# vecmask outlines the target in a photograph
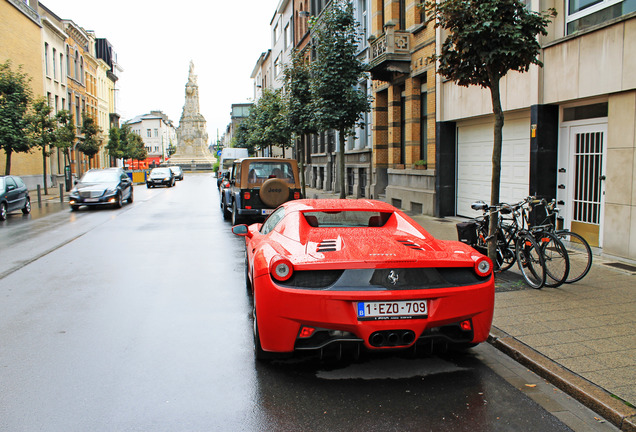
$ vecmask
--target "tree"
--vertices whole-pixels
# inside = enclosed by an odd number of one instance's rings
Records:
[[[127,143],[126,152],[127,158],[138,161],[145,160],[148,156],[143,140],[138,134],[131,132],[127,136]]]
[[[312,98],[310,86],[311,78],[311,71],[310,66],[303,52],[297,50],[293,50],[290,64],[284,68],[285,87],[285,91],[284,95],[287,108],[288,121],[290,129],[292,133],[292,138],[299,138],[303,136],[316,133],[316,125],[314,121],[312,106]],[[306,196],[305,189],[304,148],[300,144],[297,149],[301,176],[301,187],[303,196]]]
[[[282,99],[280,89],[274,91],[265,89],[257,103],[251,108],[248,120],[248,126],[250,132],[248,142],[255,147],[262,149],[273,146],[277,146],[283,148],[283,157],[285,154],[285,149],[291,147],[291,133],[285,105]]]
[[[109,130],[109,137],[108,142],[106,146],[106,150],[108,154],[111,158],[116,160],[122,158],[122,154],[120,136],[120,129],[117,127],[111,127]]]
[[[248,152],[250,155],[255,154],[256,150],[252,143],[251,143],[249,139],[250,135],[250,124],[248,120],[243,120],[237,127],[233,138],[231,147],[244,148],[248,149]]]
[[[76,128],[73,116],[68,110],[62,110],[57,113],[55,118],[58,125],[55,131],[55,140],[54,145],[61,150],[64,156],[65,163],[65,167],[70,167],[70,150],[74,145],[76,138]]]
[[[101,145],[101,140],[99,135],[102,131],[91,116],[84,116],[82,126],[80,131],[83,136],[80,140],[77,146],[77,149],[89,158],[89,168],[91,168],[91,159],[99,152]]]
[[[51,117],[52,109],[44,98],[40,98],[33,104],[31,116],[28,117],[30,137],[34,146],[41,149],[43,165],[43,177],[44,193],[48,195],[47,178],[47,158],[51,153],[51,146],[53,146],[56,140],[56,133],[57,123],[55,118]]]
[[[318,21],[312,24],[316,49],[316,59],[311,65],[312,78],[310,87],[313,99],[312,108],[319,130],[336,129],[339,133],[339,150],[338,157],[340,198],[346,198],[344,153],[346,136],[354,134],[353,127],[363,119],[363,113],[370,111],[370,103],[365,93],[356,86],[361,80],[366,79],[365,66],[357,57],[359,34],[357,23],[353,14],[353,3],[349,0],[333,0],[330,7],[326,8]]]
[[[542,63],[538,58],[541,47],[537,39],[538,34],[547,35],[546,27],[550,22],[549,18],[557,15],[554,9],[549,9],[547,13],[536,13],[528,10],[520,0],[447,0],[442,2],[427,1],[424,6],[430,21],[436,19],[436,26],[448,31],[448,35],[441,48],[441,54],[432,57],[438,61],[438,73],[462,86],[476,85],[490,89],[493,112],[495,117],[492,162],[491,195],[491,204],[499,204],[502,142],[502,131],[504,123],[504,116],[501,104],[499,82],[509,71],[527,72],[532,63],[542,68]],[[495,263],[496,245],[495,237],[496,225],[496,217],[491,212],[490,218],[488,255]]]
[[[31,143],[28,137],[28,115],[27,110],[32,97],[32,92],[29,86],[30,79],[27,74],[22,72],[22,66],[18,66],[18,71],[12,71],[11,63],[8,59],[5,63],[0,63],[0,148],[6,152],[5,174],[9,176],[11,169],[11,157],[13,153],[28,152],[31,148]]]

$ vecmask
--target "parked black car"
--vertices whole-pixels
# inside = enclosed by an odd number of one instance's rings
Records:
[[[163,185],[170,187],[174,186],[176,181],[174,172],[168,167],[160,167],[158,168],[153,168],[147,176],[146,181],[147,188]]]
[[[107,168],[105,169],[92,169],[86,172],[70,192],[69,199],[70,206],[73,211],[77,210],[81,205],[92,206],[112,205],[117,208],[122,207],[124,200],[130,203],[133,203],[133,185],[132,181],[122,168]]]
[[[7,213],[14,211],[21,210],[23,214],[29,214],[31,210],[30,198],[27,187],[20,177],[8,175],[8,176],[0,176],[0,221],[4,221],[7,217]]]

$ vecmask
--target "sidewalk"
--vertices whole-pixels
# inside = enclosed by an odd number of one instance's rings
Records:
[[[636,266],[613,267],[614,261],[594,256],[594,263],[588,275],[581,281],[556,288],[533,289],[525,285],[516,267],[496,277],[495,312],[489,342],[607,419],[624,431],[636,431],[636,334]],[[409,215],[435,237],[444,240],[457,240],[455,223],[461,218],[438,218],[422,215]],[[334,194],[307,188],[307,198],[334,198]]]

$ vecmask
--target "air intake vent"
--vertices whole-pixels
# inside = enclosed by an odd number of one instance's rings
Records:
[[[409,248],[422,251],[424,250],[421,246],[414,242],[410,240],[398,240],[398,242]]]
[[[334,239],[330,240],[323,240],[317,247],[317,252],[327,252],[336,251],[337,249],[337,241]]]

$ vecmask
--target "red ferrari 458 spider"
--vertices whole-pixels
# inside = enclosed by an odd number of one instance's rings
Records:
[[[469,347],[486,340],[491,326],[494,304],[494,279],[491,260],[459,241],[442,241],[434,238],[407,215],[389,204],[372,200],[315,199],[291,201],[281,205],[263,224],[237,225],[232,228],[234,234],[246,237],[246,281],[248,293],[253,294],[255,357],[262,361],[301,351],[335,352],[337,356],[347,349],[359,354],[360,350],[417,349],[451,345]]]

